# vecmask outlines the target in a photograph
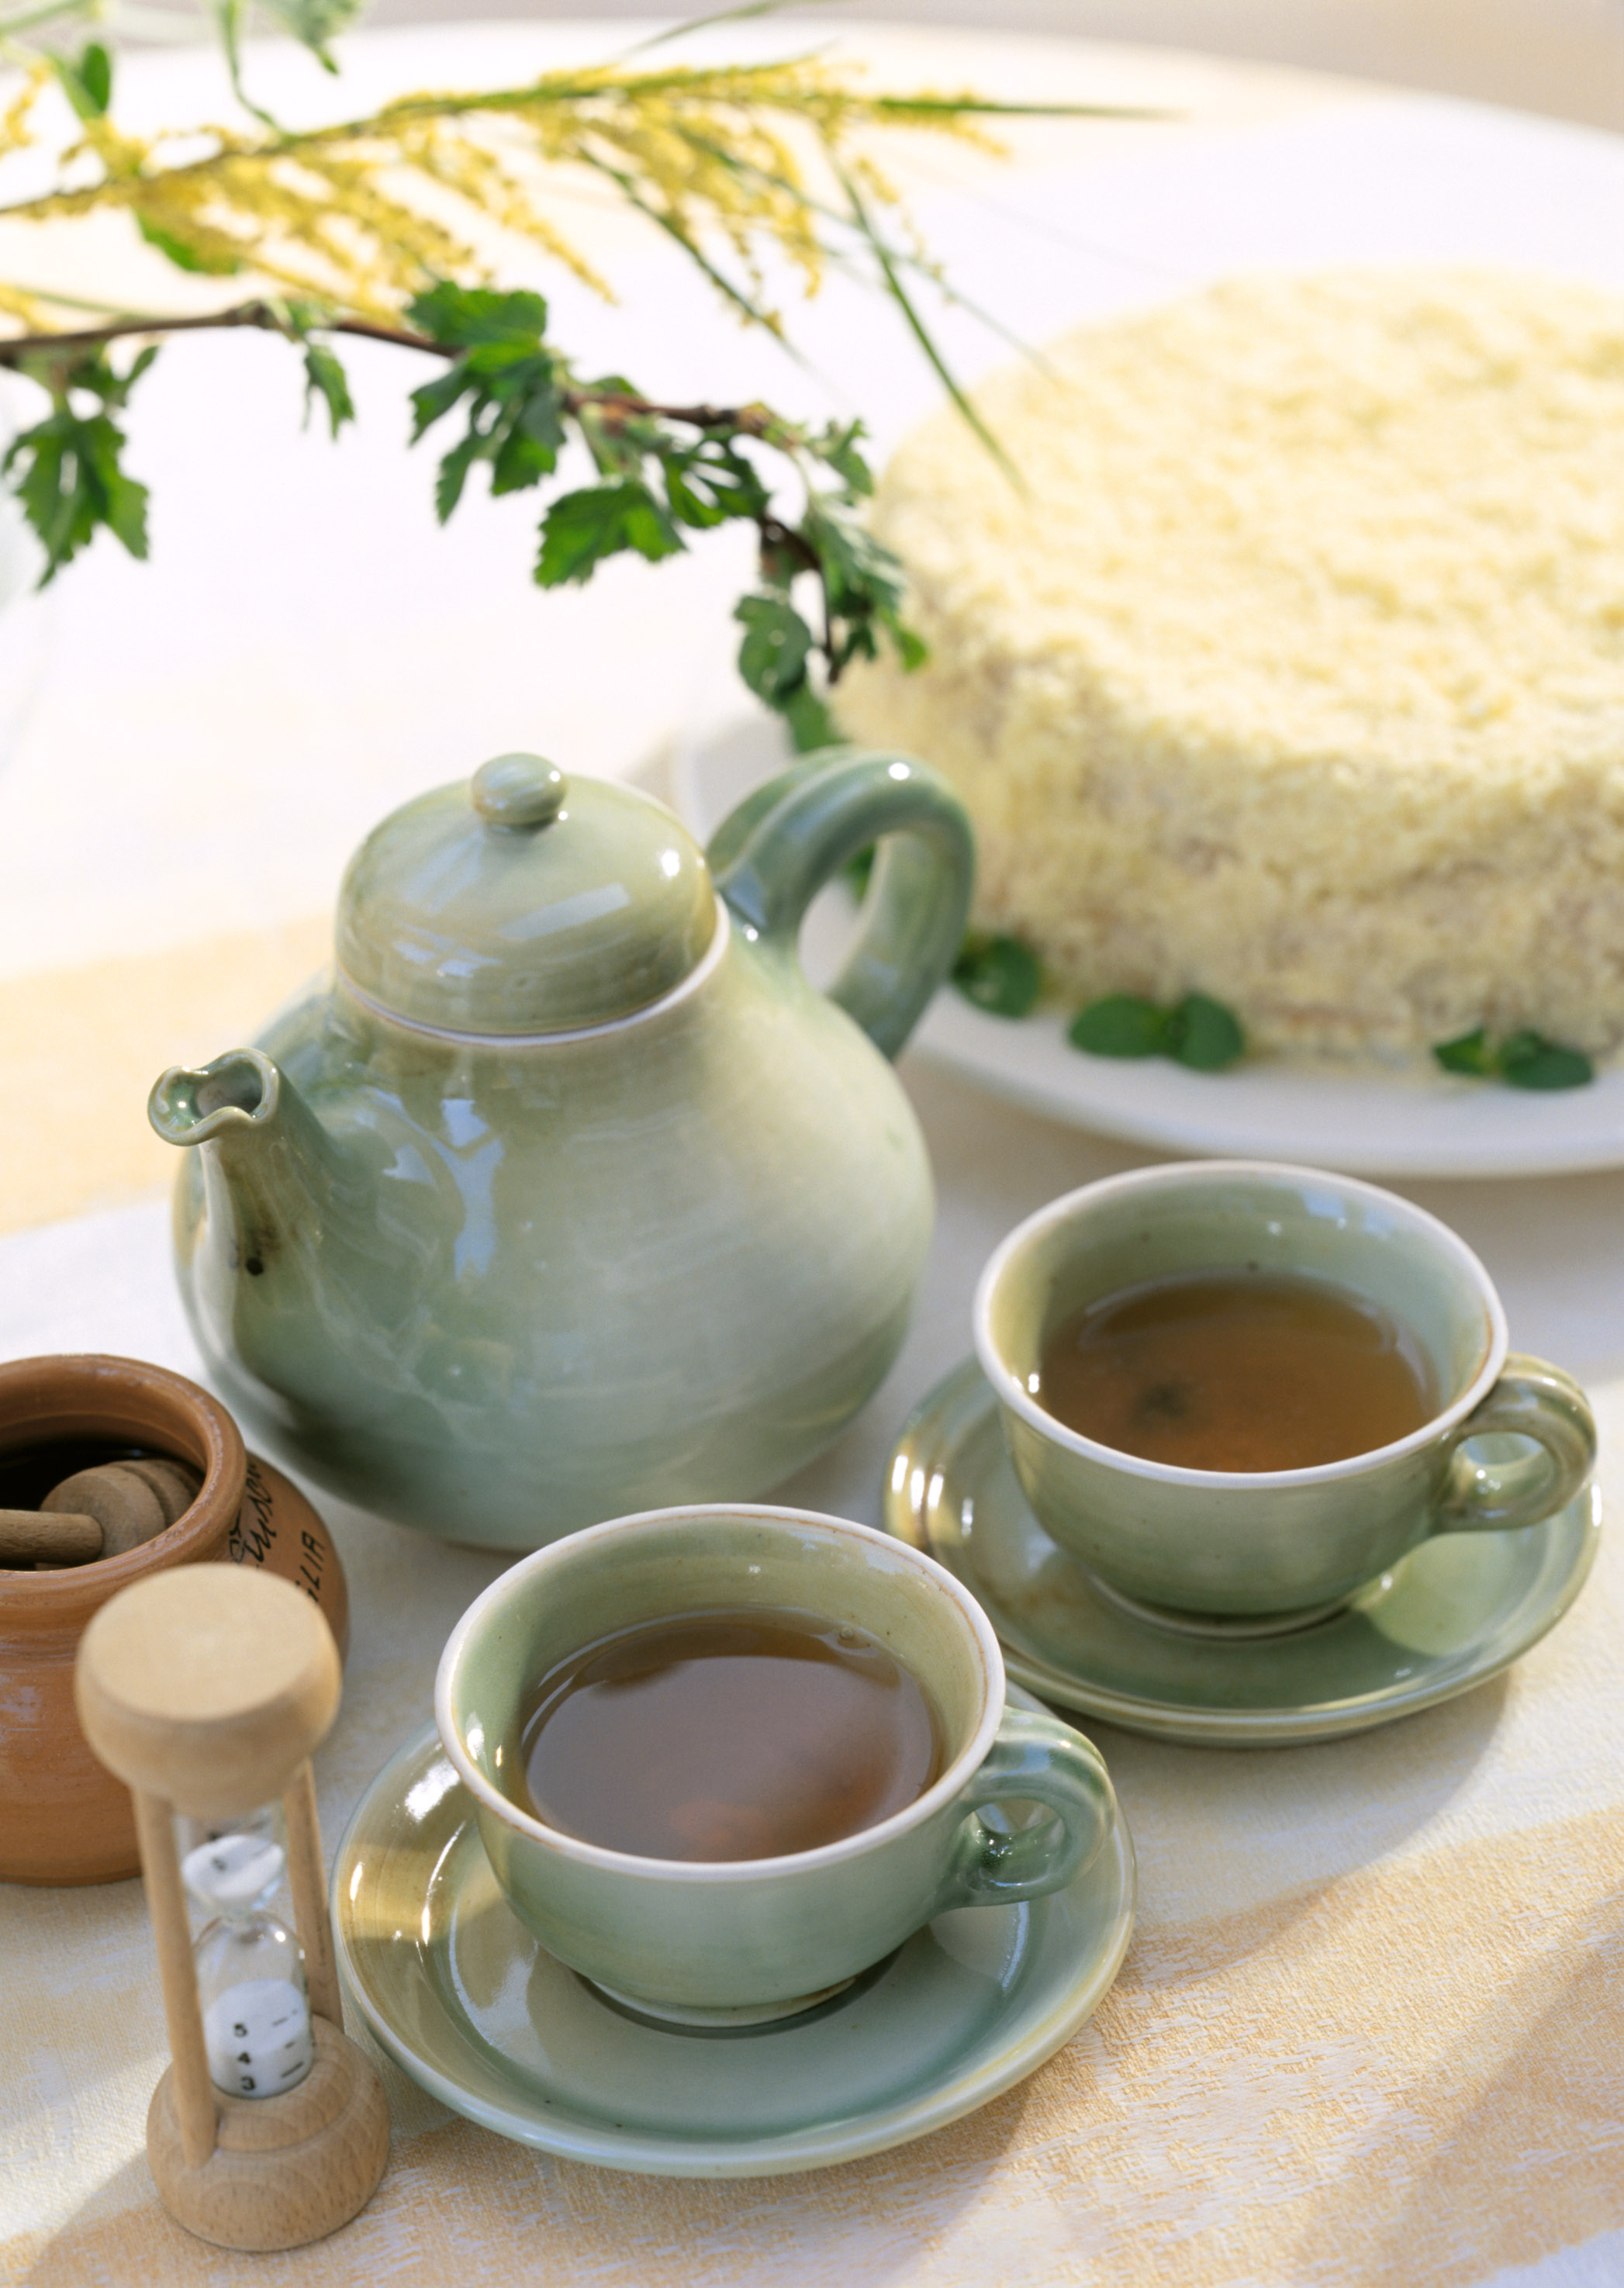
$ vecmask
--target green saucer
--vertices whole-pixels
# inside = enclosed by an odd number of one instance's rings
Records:
[[[1026,1905],[963,1910],[942,1916],[834,2001],[777,2025],[717,2035],[662,2027],[624,2013],[546,1953],[511,1912],[489,1871],[466,1796],[432,1728],[398,1752],[363,1794],[335,1855],[331,1893],[339,1966],[350,1995],[380,2044],[416,2081],[450,2109],[511,2139],[577,2159],[653,2174],[761,2176],[831,2165],[915,2139],[975,2109],[1035,2069],[1087,2021],[1112,1984],[1129,1942],[1135,1903],[1135,1854],[1121,1815],[1095,1863],[1066,1890]]]
[[[1374,1727],[1452,1697],[1498,1673],[1548,1632],[1573,1603],[1591,1567],[1601,1521],[1600,1494],[1592,1487],[1541,1524],[1509,1533],[1462,1533],[1432,1539],[1330,1615],[1288,1633],[1235,1641],[1168,1626],[1113,1598],[1046,1535],[1026,1505],[1006,1456],[994,1393],[972,1359],[939,1384],[906,1424],[886,1476],[884,1527],[940,1561],[982,1603],[1004,1648],[1009,1675],[1047,1701],[1153,1737],[1217,1744],[1283,1744],[1332,1737]]]

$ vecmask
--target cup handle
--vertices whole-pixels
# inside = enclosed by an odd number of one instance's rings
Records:
[[[967,1815],[958,1831],[952,1863],[931,1912],[960,1907],[1013,1903],[1063,1888],[1085,1869],[1098,1853],[1115,1819],[1115,1797],[1103,1759],[1091,1743],[1054,1717],[1007,1707],[993,1747],[960,1799]],[[978,1807],[1002,1799],[1036,1801],[1053,1815],[1041,1823],[1007,1833],[991,1829],[976,1815]]]
[[[1595,1468],[1597,1436],[1591,1410],[1581,1386],[1561,1370],[1533,1357],[1512,1355],[1490,1394],[1457,1429],[1445,1492],[1433,1521],[1434,1532],[1497,1530],[1536,1524],[1565,1506],[1582,1488]],[[1535,1442],[1540,1450],[1531,1457],[1502,1464],[1480,1465],[1459,1450],[1464,1441],[1489,1434],[1512,1434]]]
[[[830,994],[887,1057],[895,1057],[958,954],[970,901],[975,859],[967,814],[944,779],[914,758],[832,749],[802,760],[750,795],[717,829],[706,852],[719,891],[745,926],[792,947],[814,894],[852,856],[883,836],[860,934]]]

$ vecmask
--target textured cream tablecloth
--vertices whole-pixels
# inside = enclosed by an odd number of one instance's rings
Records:
[[[187,2238],[158,2209],[143,2161],[143,2116],[165,2051],[139,1887],[0,1893],[0,2276],[45,2284],[562,2281],[612,2288],[792,2283],[1342,2288],[1405,2280],[1451,2288],[1597,2288],[1624,2281],[1624,1535],[1615,1526],[1577,1609],[1514,1672],[1448,1706],[1351,1742],[1256,1754],[1160,1746],[1097,1727],[1141,1855],[1142,1916],[1121,1978],[1091,2024],[1030,2080],[957,2125],[877,2158],[800,2178],[711,2184],[639,2179],[535,2156],[447,2115],[385,2066],[397,2137],[392,2169],[367,2213],[332,2241],[284,2258],[234,2259]],[[397,466],[399,371],[363,362],[368,433],[335,454],[291,435],[293,384],[267,344],[168,352],[134,427],[139,466],[155,482],[155,564],[139,573],[104,550],[62,587],[41,700],[0,784],[0,950],[6,1100],[0,1130],[0,1356],[67,1347],[121,1349],[196,1370],[166,1269],[163,1151],[146,1133],[141,1104],[160,1065],[230,1046],[319,956],[342,857],[384,807],[508,744],[538,744],[566,764],[625,770],[701,705],[693,661],[719,651],[732,564],[616,576],[586,596],[538,601],[526,586],[527,519],[510,503],[437,538],[421,503],[427,471]],[[922,175],[927,221],[1023,325],[1156,292],[1232,258],[1238,232],[1260,258],[1382,249],[1399,220],[1445,252],[1501,242],[1549,260],[1540,203],[1566,201],[1578,267],[1610,274],[1624,164],[1609,139],[1196,60],[963,40],[884,47],[891,75],[1097,92],[1177,107],[1182,125],[1038,132],[1007,182],[964,159]],[[884,1389],[837,1448],[785,1497],[872,1520],[884,1455],[906,1410],[965,1351],[973,1275],[997,1236],[1042,1200],[1137,1156],[1010,1111],[939,1075],[909,1070],[941,1194],[939,1235],[914,1334]],[[1529,1183],[1409,1187],[1481,1251],[1505,1293],[1514,1340],[1584,1376],[1603,1417],[1604,1495],[1624,1515],[1624,1174]],[[496,1565],[329,1505],[350,1575],[356,1624],[343,1715],[317,1764],[329,1838],[381,1760],[425,1715],[440,1642]],[[627,242],[641,370],[714,376],[723,354],[782,398],[804,385],[706,323],[666,324],[667,276]],[[535,63],[569,36],[554,29],[472,37],[456,76]],[[1042,235],[1045,166],[1096,186],[1099,225]],[[357,68],[384,79],[450,77],[446,47],[375,41]],[[924,398],[902,354],[869,361],[874,409],[889,434]],[[861,308],[836,298],[812,330],[832,366]],[[256,426],[246,462],[233,440],[234,390]],[[586,314],[613,359],[631,362],[609,316]]]

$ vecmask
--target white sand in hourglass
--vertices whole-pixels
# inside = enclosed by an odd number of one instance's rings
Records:
[[[237,1831],[211,1835],[185,1852],[180,1869],[187,1889],[199,1904],[217,1914],[195,1942],[195,1969],[210,2079],[226,2095],[268,2098],[296,2086],[312,2069],[313,2045],[301,1949],[289,1928],[267,1904],[281,1880],[287,1856],[274,1832],[274,1812],[268,1806]]]
[[[302,1988],[285,1977],[250,1978],[233,1984],[209,2004],[202,2016],[211,2080],[227,2093],[243,2096],[270,2096],[295,2085],[309,2070],[313,2058],[309,2014]]]

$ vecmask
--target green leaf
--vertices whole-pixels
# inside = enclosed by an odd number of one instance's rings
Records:
[[[592,409],[582,409],[579,425],[599,476],[613,481],[628,479],[641,481],[646,449],[641,441],[628,436],[622,424],[604,422]]]
[[[558,452],[526,432],[522,425],[515,425],[503,438],[493,459],[491,489],[494,496],[535,488],[556,469]]]
[[[1013,936],[968,934],[951,973],[955,983],[963,996],[979,1008],[1001,1017],[1018,1018],[1026,1015],[1039,998],[1042,983],[1042,965],[1031,949]]]
[[[725,521],[733,512],[718,504],[712,489],[702,490],[688,481],[687,473],[678,456],[663,459],[663,473],[667,501],[671,512],[678,522],[697,528],[712,528]]]
[[[554,473],[566,440],[566,396],[569,369],[541,339],[548,306],[539,294],[460,288],[442,281],[409,305],[411,321],[437,341],[459,352],[449,369],[412,393],[413,443],[460,404],[464,404],[466,431],[439,465],[435,491],[436,512],[443,523],[458,504],[473,465],[488,462],[493,496],[533,489]],[[622,474],[637,495],[622,494],[617,512],[565,510],[549,549],[546,526],[536,577],[550,585],[563,578],[586,578],[599,558],[628,547],[657,557],[681,545],[664,511],[638,482],[642,457],[635,452]]]
[[[639,399],[643,393],[624,375],[606,374],[579,385],[583,390],[604,398],[617,398],[630,401]]]
[[[1536,1091],[1554,1091],[1585,1085],[1595,1077],[1593,1061],[1580,1051],[1551,1042],[1532,1029],[1519,1031],[1495,1044],[1482,1028],[1433,1048],[1434,1060],[1445,1069],[1481,1078],[1501,1078],[1512,1086]]]
[[[774,14],[788,4],[788,0],[744,0],[742,4],[696,17],[687,17],[634,43],[625,52],[627,59],[718,25]]]
[[[748,688],[775,709],[806,684],[806,662],[813,645],[812,632],[796,608],[783,597],[756,593],[744,596],[734,608],[733,617],[746,629],[738,656],[739,671]]]
[[[776,703],[779,714],[786,723],[796,754],[807,754],[840,743],[842,735],[828,708],[808,679],[793,690],[787,697]]]
[[[1226,1006],[1205,996],[1193,993],[1185,997],[1169,1013],[1168,1020],[1168,1053],[1180,1063],[1196,1070],[1220,1071],[1236,1061],[1245,1052],[1244,1034],[1237,1019]]]
[[[539,584],[549,587],[569,582],[585,584],[598,563],[617,553],[632,551],[653,561],[679,552],[685,545],[667,513],[643,482],[622,480],[562,495],[551,504],[542,528],[542,547],[534,575]]]
[[[541,295],[530,291],[502,292],[490,289],[461,287],[442,280],[408,304],[406,315],[415,327],[441,346],[473,348],[483,345],[509,343],[537,348],[547,322],[547,304]]]
[[[883,635],[909,668],[926,656],[923,640],[901,622],[902,566],[854,515],[856,497],[872,489],[857,423],[833,424],[811,435],[758,408],[685,437],[685,425],[636,409],[642,394],[622,376],[583,383],[542,339],[548,308],[539,295],[463,288],[441,280],[410,303],[409,320],[441,346],[458,353],[450,369],[413,393],[414,441],[456,409],[467,422],[463,435],[440,465],[435,499],[442,520],[454,511],[476,462],[489,462],[495,494],[534,487],[551,474],[569,431],[588,447],[600,481],[555,499],[543,520],[535,576],[543,586],[586,581],[601,560],[630,551],[655,561],[686,547],[684,534],[740,519],[761,528],[761,579],[765,589],[741,605],[741,672],[749,686],[784,717],[799,748],[827,744],[837,733],[807,672],[813,654],[821,655],[831,684],[851,659],[875,656]],[[801,531],[780,524],[757,460],[763,448],[788,456],[805,477],[808,459],[828,467],[844,489],[809,495]],[[823,588],[821,643],[792,600],[796,581],[814,568]]]
[[[83,423],[77,446],[90,480],[99,497],[97,504],[99,517],[135,558],[144,560],[148,552],[146,520],[147,489],[125,475],[118,463],[124,436],[104,414]]]
[[[77,68],[79,81],[97,115],[105,115],[109,107],[113,80],[113,63],[109,50],[99,42],[91,42],[81,52]]]
[[[64,397],[47,419],[14,438],[0,467],[8,477],[16,469],[13,488],[26,517],[45,550],[46,564],[39,585],[44,586],[105,526],[139,560],[148,553],[146,525],[147,488],[125,475],[119,462],[125,438],[104,411],[87,416],[76,413]]]
[[[1509,1037],[1501,1046],[1499,1061],[1503,1077],[1511,1085],[1526,1090],[1557,1091],[1585,1085],[1594,1079],[1593,1061],[1581,1052],[1549,1041],[1536,1032],[1524,1031]]]
[[[142,238],[164,256],[173,266],[189,274],[225,276],[239,273],[244,265],[236,257],[202,251],[188,245],[167,231],[138,215],[136,224]]]
[[[860,499],[872,495],[874,479],[867,462],[857,448],[857,440],[866,433],[864,425],[859,420],[844,425],[833,424],[820,434],[807,440],[808,449],[839,476],[850,492]]]
[[[4,466],[8,477],[15,465],[20,469],[13,488],[27,519],[46,552],[47,564],[41,584],[45,585],[62,564],[69,560],[93,534],[96,520],[79,484],[77,467],[69,448],[64,425],[72,417],[59,414],[19,436],[8,450]]]
[[[564,423],[564,384],[555,377],[554,361],[548,360],[549,371],[544,377],[539,377],[523,397],[518,421],[519,429],[538,447],[553,455],[553,461],[566,441]]]
[[[312,341],[305,344],[305,419],[307,426],[311,412],[318,398],[324,403],[329,420],[331,435],[336,440],[344,423],[355,419],[355,409],[348,388],[346,373],[337,356],[327,346]]]
[[[674,449],[663,436],[653,447],[661,464],[669,503],[677,520],[705,529],[732,519],[759,520],[770,513],[771,497],[757,472],[743,457],[724,443],[708,439],[692,449]]]
[[[468,374],[499,384],[514,381],[517,369],[539,361],[549,377],[553,361],[539,350],[534,339],[527,334],[515,338],[488,342],[463,352],[461,361]]]
[[[110,100],[113,74],[112,58],[107,47],[99,42],[91,42],[75,60],[59,55],[50,57],[51,67],[79,119],[87,121],[106,115]]]
[[[476,460],[484,457],[487,440],[472,427],[442,459],[437,473],[434,498],[437,520],[446,523],[460,499],[469,471]]]
[[[460,365],[454,365],[443,375],[413,391],[409,398],[415,412],[411,442],[416,442],[430,426],[452,409],[471,385]]]
[[[1096,1000],[1075,1014],[1067,1034],[1072,1045],[1091,1054],[1123,1059],[1144,1058],[1168,1051],[1168,1014],[1146,998],[1120,993]]]
[[[648,561],[657,561],[685,550],[685,544],[665,510],[645,484],[634,481],[619,487],[624,536],[622,545],[640,554]]]
[[[80,49],[80,83],[99,114],[103,115],[112,101],[112,59],[98,39],[91,39],[87,46]]]
[[[268,13],[311,52],[329,71],[337,68],[327,51],[332,38],[350,28],[363,12],[367,0],[263,0]]]
[[[820,557],[833,609],[844,612],[853,607],[864,613],[896,608],[902,597],[903,577],[900,561],[846,510],[826,497],[814,497],[802,522],[801,536]]]
[[[902,282],[897,258],[875,226],[854,179],[836,163],[835,171],[848,200],[852,221],[867,244],[880,271],[882,281],[917,344],[961,416],[1017,489],[1025,490],[1021,476],[952,373]]]
[[[1490,1050],[1485,1031],[1480,1027],[1470,1032],[1434,1046],[1432,1053],[1437,1063],[1446,1071],[1482,1077],[1492,1076],[1498,1068]]]
[[[452,371],[413,393],[414,442],[467,394],[467,431],[440,463],[436,484],[436,510],[440,521],[445,521],[460,500],[470,469],[480,460],[492,464],[491,489],[496,496],[533,488],[554,472],[564,441],[562,386],[554,381],[552,361],[527,361],[523,371],[508,377],[512,385],[482,385],[471,377],[469,361],[460,360]]]
[[[828,496],[812,496],[796,536],[817,556],[829,621],[828,668],[832,681],[852,658],[875,656],[875,628],[885,631],[907,669],[918,664],[927,655],[923,641],[902,622],[903,571],[899,560],[859,521],[847,504]]]

